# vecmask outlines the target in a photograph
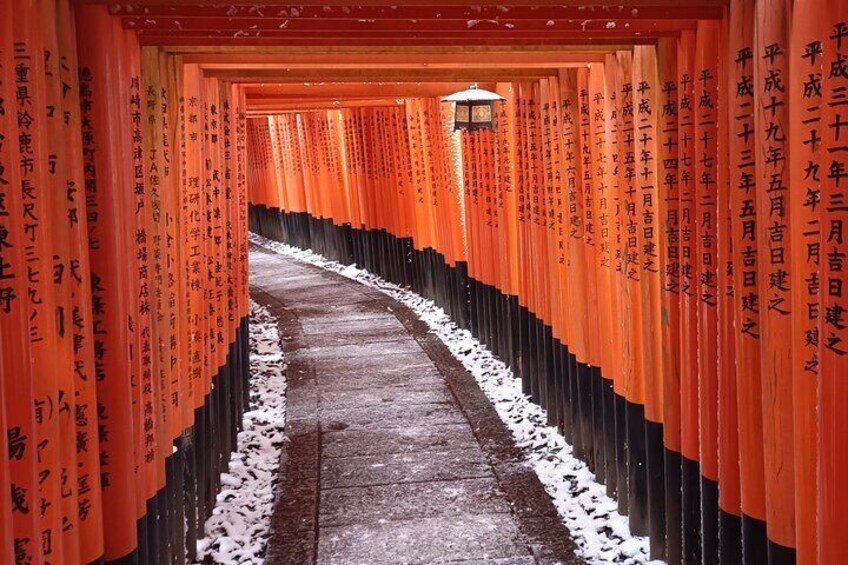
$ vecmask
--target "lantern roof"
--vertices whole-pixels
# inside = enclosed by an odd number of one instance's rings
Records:
[[[505,101],[505,98],[496,93],[479,88],[475,82],[466,90],[454,93],[443,98],[441,102],[482,102]]]

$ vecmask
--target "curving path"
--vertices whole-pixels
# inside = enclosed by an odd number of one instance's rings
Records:
[[[267,561],[268,565],[443,563],[521,565],[539,563],[578,563],[572,541],[533,471],[524,466],[508,432],[476,383],[448,351],[407,308],[378,291],[291,258],[255,248],[250,253],[252,297],[279,318],[288,362],[287,437]]]

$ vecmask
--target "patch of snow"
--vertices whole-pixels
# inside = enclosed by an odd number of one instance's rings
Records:
[[[285,366],[277,321],[265,308],[251,301],[250,310],[250,406],[243,416],[243,430],[238,435],[238,449],[231,454],[229,470],[221,475],[221,488],[213,514],[205,523],[205,537],[197,541],[197,563],[208,563],[264,565],[279,472],[280,453],[283,444],[286,407],[286,389]]]
[[[617,502],[606,494],[605,486],[597,482],[585,463],[573,455],[573,449],[555,427],[548,426],[546,412],[523,394],[520,380],[515,377],[510,368],[497,358],[467,330],[459,328],[442,309],[429,300],[364,270],[332,261],[312,251],[298,248],[250,233],[251,242],[264,248],[337,273],[380,291],[409,307],[449,349],[454,356],[476,380],[493,405],[542,483],[575,541],[579,555],[590,565],[614,563],[626,565],[661,565],[662,561],[651,561],[649,557],[649,541],[647,537],[633,535],[630,531],[627,517],[617,512]]]
[[[613,21],[608,21],[606,24],[606,29],[613,29],[616,27],[616,23]]]

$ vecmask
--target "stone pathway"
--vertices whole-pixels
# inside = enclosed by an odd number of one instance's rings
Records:
[[[445,346],[404,306],[373,289],[296,260],[255,248],[250,255],[252,297],[279,318],[288,365],[287,436],[267,561],[268,565],[445,563],[519,565],[539,563],[578,563],[571,538],[532,470],[524,466],[508,432],[474,380],[450,354]]]

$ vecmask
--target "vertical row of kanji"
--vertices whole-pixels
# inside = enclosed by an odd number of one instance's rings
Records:
[[[247,351],[246,164],[243,101],[234,86],[200,76],[197,70],[140,43],[100,6],[72,8],[69,1],[29,0],[0,6],[0,357],[2,452],[0,479],[0,563],[184,562],[213,506],[220,471],[226,467],[246,402]]]
[[[632,531],[650,536],[652,555],[676,563],[844,563],[848,558],[845,474],[848,470],[848,410],[848,281],[846,237],[848,170],[848,4],[838,1],[732,0],[722,21],[703,22],[678,37],[608,55],[606,61],[535,82],[500,84],[496,131],[445,135],[450,116],[431,99],[406,100],[403,107],[356,108],[287,114],[251,123],[247,153],[252,156],[252,229],[362,265],[437,300],[518,372],[528,395],[541,405],[629,516]]]

